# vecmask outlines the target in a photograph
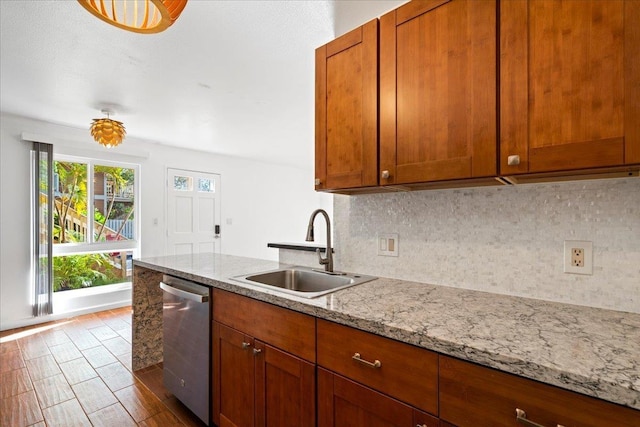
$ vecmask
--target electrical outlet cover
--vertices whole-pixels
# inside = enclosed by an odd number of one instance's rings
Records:
[[[591,241],[568,241],[564,241],[564,272],[574,274],[593,275],[593,250]],[[578,265],[582,262],[582,266]]]

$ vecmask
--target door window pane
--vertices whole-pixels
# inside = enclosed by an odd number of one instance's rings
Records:
[[[130,168],[111,166],[94,165],[93,188],[94,216],[94,231],[95,241],[110,241],[131,240],[135,239],[135,220],[134,216],[135,204],[135,170]]]
[[[192,191],[193,186],[193,182],[191,177],[179,176],[174,176],[174,190],[179,191]]]
[[[198,191],[201,192],[211,192],[211,193],[215,192],[215,180],[209,179],[199,178],[198,181]]]

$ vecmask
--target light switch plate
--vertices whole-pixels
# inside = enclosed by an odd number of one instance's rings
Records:
[[[389,256],[398,257],[399,238],[397,233],[378,233],[376,241],[377,243],[377,256]]]
[[[589,275],[593,275],[593,247],[591,241],[564,241],[564,272],[567,273]]]

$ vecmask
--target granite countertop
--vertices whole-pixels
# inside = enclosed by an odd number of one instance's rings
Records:
[[[285,265],[277,262],[225,255],[198,255],[159,257],[134,260],[134,264],[247,296],[455,357],[630,407],[640,409],[640,314],[628,313],[426,284],[386,278],[382,278],[313,299],[308,299],[234,281],[235,276],[280,268]]]

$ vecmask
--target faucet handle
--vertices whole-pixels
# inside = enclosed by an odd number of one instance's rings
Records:
[[[327,265],[329,262],[328,257],[323,258],[321,254],[321,249],[317,247],[316,252],[318,256],[319,262],[322,265]]]

